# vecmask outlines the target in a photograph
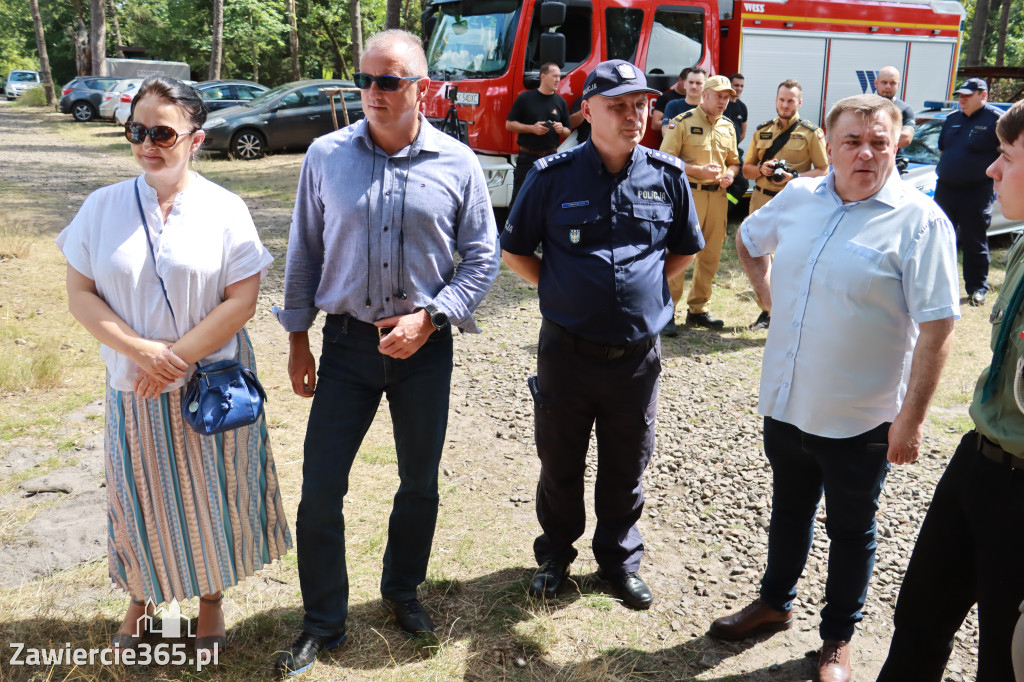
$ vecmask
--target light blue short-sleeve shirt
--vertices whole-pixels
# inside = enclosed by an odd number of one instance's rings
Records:
[[[834,190],[834,175],[797,180],[743,223],[740,236],[752,257],[775,254],[771,272],[772,321],[764,351],[758,412],[820,437],[850,438],[895,418],[906,393],[919,323],[959,316],[959,286],[955,237],[951,224],[935,203],[893,173],[881,190],[869,199],[844,204]]]

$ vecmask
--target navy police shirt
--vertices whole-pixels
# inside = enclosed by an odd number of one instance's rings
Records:
[[[689,255],[702,250],[704,243],[681,161],[676,157],[638,145],[626,167],[614,176],[606,170],[591,140],[582,145],[538,160],[527,177],[501,236],[501,248],[515,255],[532,255],[539,243],[544,247],[538,287],[541,315],[592,342],[613,345],[633,343],[654,337],[672,317],[673,307],[664,270],[666,249],[674,254]]]
[[[938,144],[941,154],[936,173],[941,183],[956,187],[966,187],[983,184],[991,186],[992,180],[985,175],[985,171],[998,156],[999,141],[996,132],[996,123],[1003,112],[987,103],[969,118],[960,110],[955,111],[946,118],[941,131]]]

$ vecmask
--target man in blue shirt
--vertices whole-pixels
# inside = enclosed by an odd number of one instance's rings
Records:
[[[963,276],[970,306],[983,306],[988,287],[987,278],[990,260],[987,233],[991,220],[994,199],[993,182],[986,174],[986,169],[997,158],[999,142],[996,132],[996,124],[1002,112],[997,108],[987,103],[988,94],[987,83],[979,78],[969,78],[957,92],[960,109],[950,114],[944,122],[938,144],[941,154],[936,170],[937,178],[934,199],[948,216],[956,231],[958,244],[963,253]]]
[[[636,525],[643,508],[642,474],[653,452],[658,378],[661,367],[658,333],[672,317],[672,304],[666,276],[681,272],[704,245],[681,162],[671,155],[638,146],[646,128],[648,87],[643,72],[628,62],[613,59],[598,65],[584,83],[582,111],[593,128],[588,143],[539,160],[530,172],[501,237],[504,262],[527,281],[537,285],[543,319],[539,339],[537,376],[530,381],[535,407],[535,440],[542,467],[537,495],[537,515],[543,531],[533,545],[538,568],[529,590],[536,597],[554,598],[578,552],[572,546],[585,530],[584,473],[590,435],[596,424],[598,467],[595,488],[596,527],[592,544],[600,576],[610,583],[627,607],[648,609],[654,597],[638,573],[644,546]],[[543,245],[543,260],[534,255],[538,243]]]
[[[274,310],[289,335],[289,373],[294,393],[312,400],[304,447],[302,495],[297,514],[298,570],[305,611],[302,635],[277,660],[278,671],[292,676],[312,666],[317,654],[345,642],[348,596],[343,499],[348,489],[348,476],[356,454],[385,393],[392,417],[399,484],[390,518],[381,585],[382,602],[410,638],[429,634],[434,626],[417,599],[417,586],[425,580],[438,508],[438,468],[446,432],[453,357],[452,327],[478,333],[472,313],[492,284],[499,268],[493,215],[482,170],[468,147],[433,128],[419,112],[428,84],[426,60],[418,37],[392,29],[368,40],[355,81],[360,88],[365,119],[313,142],[302,165],[288,246],[283,310]],[[321,310],[327,313],[319,372],[309,346],[308,330]]]

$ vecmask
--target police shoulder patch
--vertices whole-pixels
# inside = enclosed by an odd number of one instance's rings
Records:
[[[534,164],[534,167],[539,173],[549,168],[566,163],[571,159],[572,155],[567,152],[557,152],[555,153],[537,160]]]
[[[675,156],[659,150],[651,149],[647,149],[648,155],[651,159],[676,168],[682,170],[683,167],[681,159]]]
[[[772,119],[759,124],[757,127],[758,131],[759,130],[763,128],[769,127],[773,125],[775,121],[776,120]]]

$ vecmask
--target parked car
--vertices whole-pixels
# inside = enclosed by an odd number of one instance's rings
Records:
[[[355,87],[351,81],[331,80],[307,80],[288,83],[269,90],[246,104],[222,110],[209,118],[204,126],[206,137],[203,147],[208,151],[225,152],[237,158],[248,160],[260,158],[268,151],[305,148],[316,138],[334,130],[331,114],[331,103],[321,90],[325,88]],[[363,118],[359,92],[345,92],[343,100],[350,122]],[[339,127],[344,125],[341,110],[341,98],[335,96]]]
[[[28,70],[13,70],[8,74],[4,88],[4,94],[9,101],[20,97],[24,91],[41,86],[41,76],[38,71]]]
[[[936,181],[935,169],[939,159],[938,140],[944,120],[949,112],[945,112],[917,127],[913,141],[903,150],[910,163],[904,179],[929,196],[934,196]],[[989,237],[1024,230],[1024,222],[1008,220],[1003,214],[998,200],[994,205],[992,219],[988,232]]]
[[[131,112],[131,105],[138,93],[139,87],[144,79],[140,79],[137,83],[127,88],[119,95],[117,104],[114,109],[113,118],[116,125],[123,126],[130,116]],[[189,80],[180,81],[187,84],[195,84],[195,81]]]
[[[249,81],[241,80],[215,80],[196,83],[194,87],[199,91],[210,111],[216,111],[248,102],[269,90],[266,86]]]
[[[957,100],[947,100],[943,101],[927,101],[923,102],[924,108],[915,113],[916,124],[920,125],[925,122],[937,118],[944,118],[951,112],[959,109],[959,104]],[[992,105],[1004,111],[1008,110],[1012,105],[1012,103],[998,102],[988,102]]]
[[[98,113],[98,117],[104,119],[113,119],[115,111],[119,103],[121,94],[130,90],[136,90],[144,79],[140,78],[126,78],[112,83],[103,94],[101,100]]]
[[[122,79],[114,77],[76,77],[67,83],[62,89],[62,95],[57,109],[62,113],[71,114],[76,121],[87,122],[97,117],[102,98],[107,89],[114,83]]]

